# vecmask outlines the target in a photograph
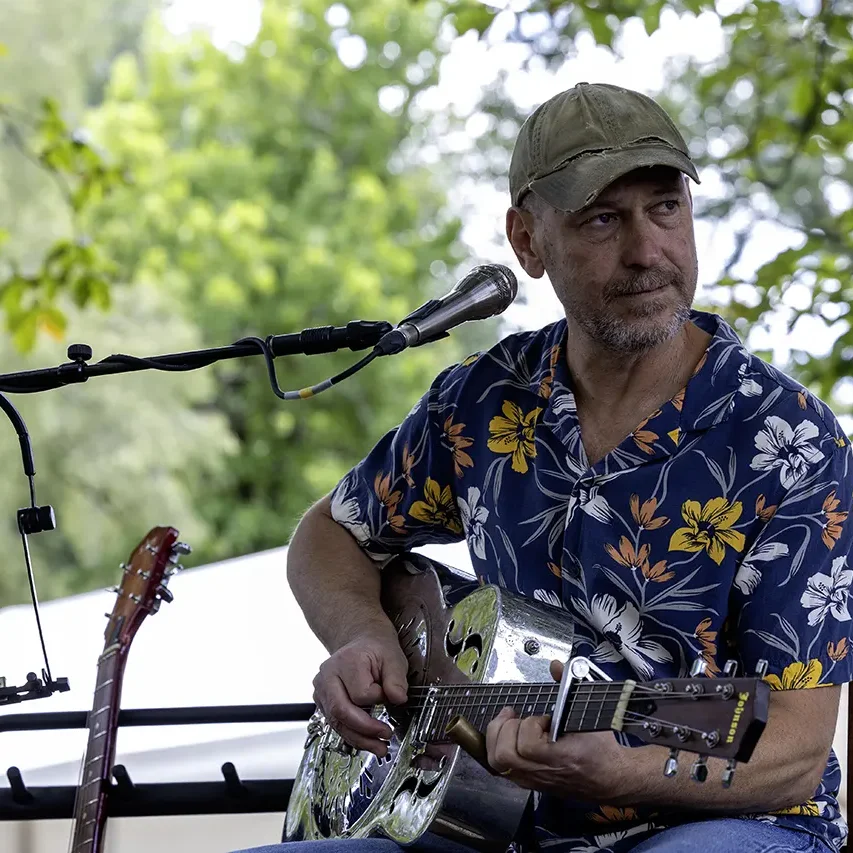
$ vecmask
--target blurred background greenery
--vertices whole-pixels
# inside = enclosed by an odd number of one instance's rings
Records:
[[[154,355],[357,319],[399,319],[483,259],[498,242],[511,141],[530,106],[516,95],[519,79],[552,81],[536,102],[575,82],[560,71],[591,48],[619,56],[630,33],[651,37],[689,23],[699,44],[705,32],[721,44],[710,58],[664,44],[673,57],[654,92],[682,126],[703,172],[696,217],[705,235],[723,234],[716,248],[720,259],[700,301],[727,316],[750,343],[847,414],[853,401],[847,367],[853,351],[849,314],[853,202],[853,2],[596,0],[590,2],[443,0],[262,0],[260,27],[252,39],[217,45],[204,29],[180,34],[167,25],[180,0],[8,0],[0,6],[0,294],[2,372],[58,364],[71,341],[91,343],[97,360],[113,352]],[[235,361],[189,374],[144,373],[92,380],[89,384],[13,399],[28,422],[35,447],[40,501],[56,507],[59,529],[32,539],[41,596],[50,598],[115,582],[115,567],[152,524],[174,524],[195,547],[193,565],[285,544],[299,516],[403,416],[439,369],[512,329],[511,320],[462,327],[445,341],[379,362],[335,390],[308,402],[283,403],[271,395],[260,359]],[[27,591],[13,515],[28,497],[12,429],[0,443],[7,486],[0,496],[0,606],[23,601]],[[459,72],[460,44],[471,62],[512,45],[519,66],[495,74],[465,106],[434,96],[443,77]],[[333,374],[357,358],[347,353],[278,361],[281,386],[296,389]],[[491,207],[486,244],[465,237],[473,208]],[[551,321],[534,306],[527,323]],[[481,191],[460,202],[459,187]]]

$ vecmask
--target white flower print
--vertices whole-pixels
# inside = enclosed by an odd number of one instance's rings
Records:
[[[757,546],[744,558],[734,579],[734,585],[745,594],[751,594],[759,584],[762,576],[760,568],[755,563],[773,560],[778,557],[788,555],[789,551],[787,543],[771,542]]]
[[[333,519],[346,528],[360,544],[366,543],[370,537],[370,530],[367,524],[363,522],[357,498],[346,498],[347,494],[353,491],[354,474],[350,472],[335,491],[331,504],[331,514]]]
[[[817,573],[809,578],[806,590],[801,597],[800,602],[804,608],[812,609],[808,616],[808,623],[812,626],[822,623],[829,614],[839,621],[849,621],[851,617],[848,608],[849,587],[853,578],[853,571],[846,568],[846,556],[841,556],[833,560],[830,577],[822,573]]]
[[[763,390],[760,384],[754,380],[746,378],[747,363],[743,363],[738,370],[738,374],[741,384],[738,392],[747,397],[759,396]]]
[[[481,559],[485,559],[486,555],[485,544],[485,534],[483,526],[489,515],[489,511],[483,506],[479,504],[481,493],[479,488],[471,486],[468,490],[468,500],[457,498],[462,525],[471,548],[474,554]]]
[[[593,486],[587,491],[582,489],[580,497],[581,505],[582,510],[593,518],[600,522],[608,522],[612,516],[612,511],[605,498],[599,494],[599,486]]]
[[[538,589],[534,591],[534,599],[541,602],[548,604],[555,607],[562,608],[562,603],[560,597],[553,591],[542,589]]]
[[[566,414],[574,414],[577,410],[576,400],[574,394],[568,389],[559,384],[554,387],[552,394],[551,407],[554,414],[560,417]]]
[[[593,596],[589,608],[586,603],[576,598],[571,599],[573,604],[582,618],[599,631],[605,638],[592,653],[592,658],[603,661],[617,662],[625,658],[642,679],[648,679],[653,673],[653,668],[648,659],[661,662],[672,660],[671,654],[657,642],[642,638],[642,622],[635,606],[627,601],[620,608],[613,596],[605,593]]]
[[[819,431],[817,425],[808,420],[803,420],[793,430],[789,423],[777,416],[770,416],[765,419],[765,428],[755,436],[755,447],[761,452],[754,457],[750,465],[753,470],[766,471],[778,468],[781,482],[784,487],[791,488],[806,472],[808,465],[818,462],[824,458],[824,454],[808,440],[818,437]]]

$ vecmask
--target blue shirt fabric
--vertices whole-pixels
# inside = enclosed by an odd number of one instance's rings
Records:
[[[851,681],[850,549],[853,476],[848,440],[829,409],[799,384],[746,351],[734,331],[718,316],[694,311],[690,319],[713,337],[686,388],[644,420],[619,446],[591,466],[584,451],[565,353],[565,319],[538,331],[512,335],[491,349],[443,371],[398,428],[385,435],[366,458],[341,481],[332,496],[332,514],[378,563],[415,546],[466,539],[477,579],[565,609],[575,622],[575,653],[587,656],[615,680],[684,677],[697,657],[705,659],[708,676],[718,675],[727,659],[737,660],[739,673],[752,674],[761,658],[769,663],[767,679],[773,689],[802,689]],[[537,794],[537,835],[540,845],[570,850],[626,849],[648,831],[684,819],[660,810],[595,806]],[[747,816],[812,833],[839,849],[848,832],[837,803],[841,770],[832,753],[819,786],[811,800],[783,812]]]

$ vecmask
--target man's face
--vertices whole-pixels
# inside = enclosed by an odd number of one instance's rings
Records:
[[[698,274],[690,195],[680,171],[660,167],[635,170],[612,184],[591,205],[578,213],[564,213],[536,200],[531,212],[512,209],[507,216],[507,234],[526,272],[536,278],[546,272],[568,316],[596,342],[610,350],[623,353],[642,352],[671,339],[685,324],[695,292]]]

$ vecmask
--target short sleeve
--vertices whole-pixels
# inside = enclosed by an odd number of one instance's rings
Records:
[[[454,446],[443,441],[443,430],[439,423],[442,390],[454,368],[450,367],[438,376],[428,391],[415,405],[400,425],[386,434],[363,460],[345,476],[332,492],[332,517],[351,533],[368,556],[382,565],[397,554],[421,545],[458,542],[465,538],[454,486]]]
[[[765,525],[739,566],[732,591],[734,630],[730,639],[747,675],[753,674],[760,658],[769,663],[767,680],[774,689],[800,689],[826,684],[842,684],[853,679],[853,656],[850,652],[852,627],[850,594],[853,570],[850,564],[853,544],[853,520],[849,519],[853,494],[853,470],[850,447],[843,438],[832,443],[833,450],[782,495],[775,506],[764,503],[758,508]]]

